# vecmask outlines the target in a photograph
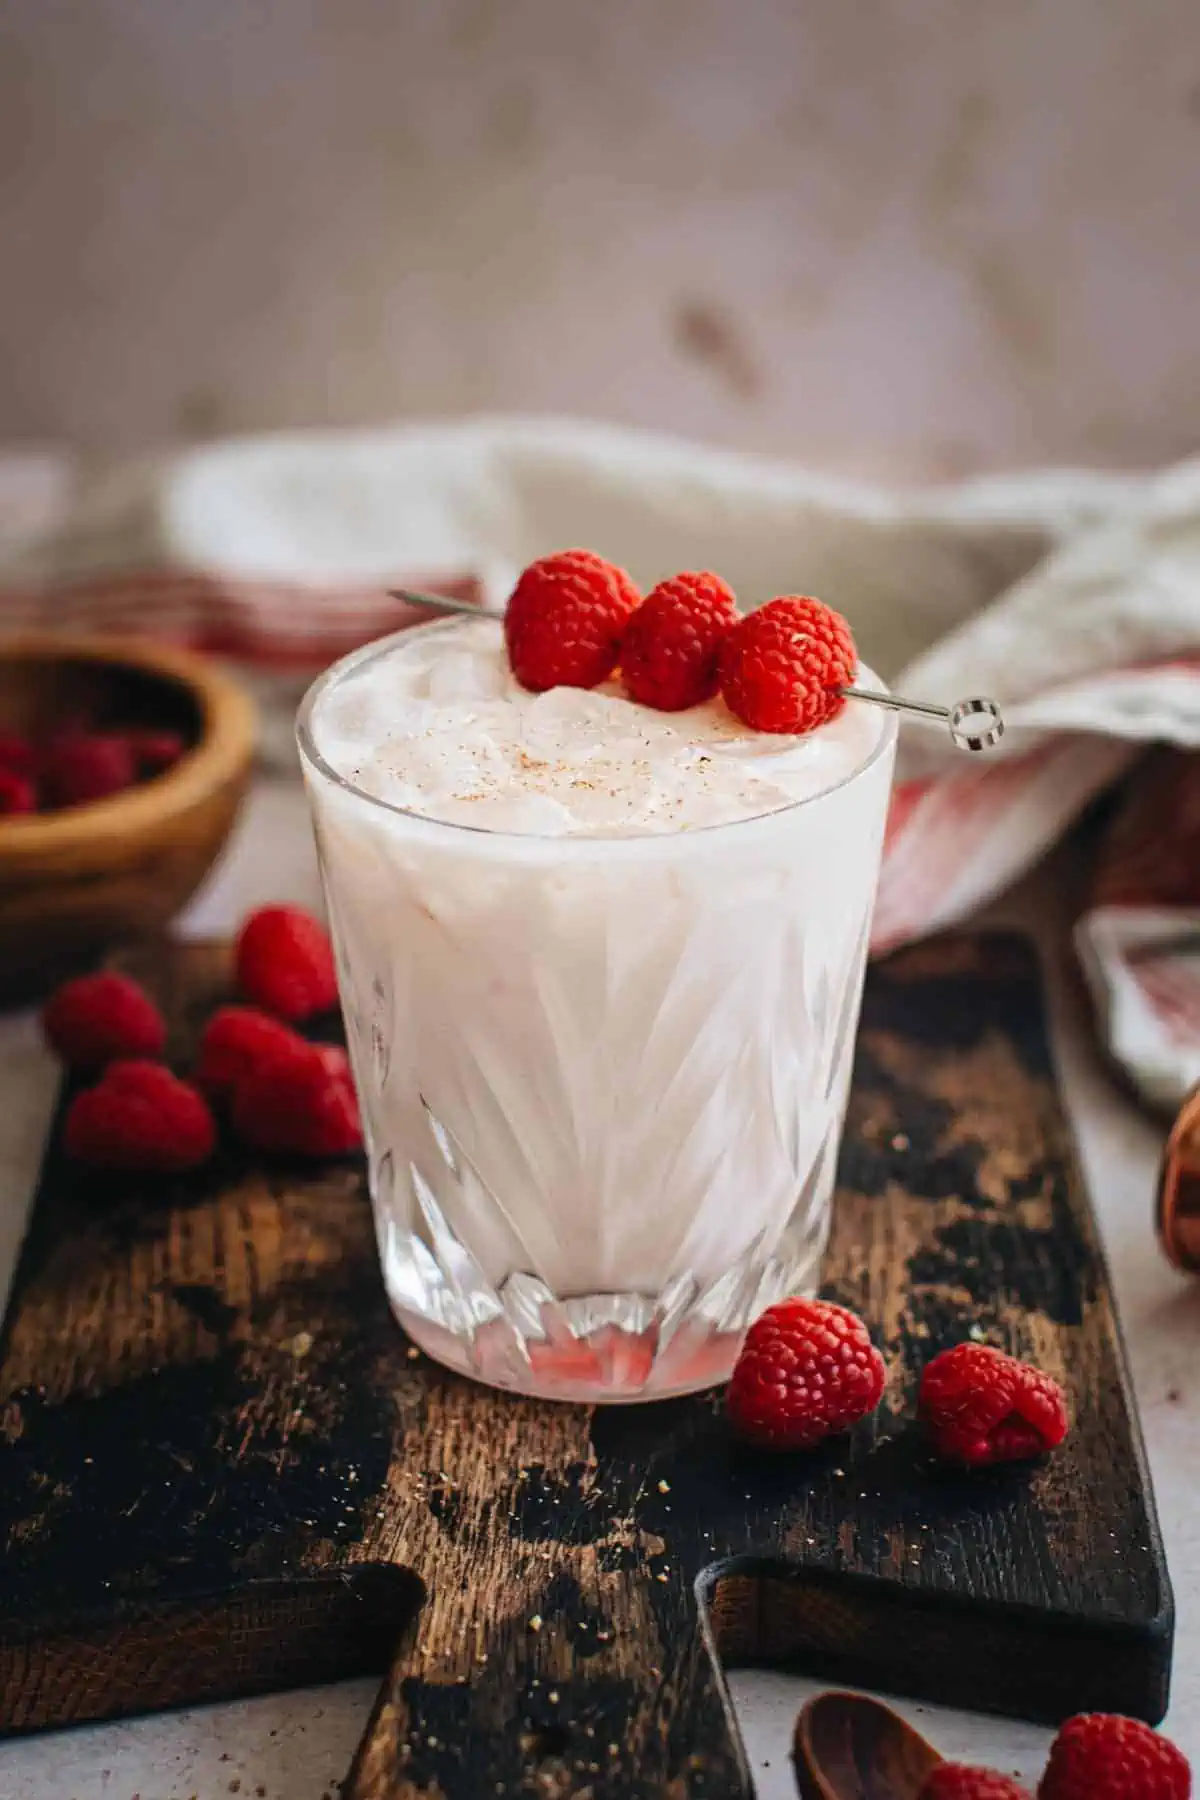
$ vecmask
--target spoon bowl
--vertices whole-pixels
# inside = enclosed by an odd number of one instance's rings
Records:
[[[856,1693],[832,1691],[813,1698],[799,1711],[792,1750],[801,1800],[916,1800],[935,1768],[944,1760],[932,1746],[890,1707]]]

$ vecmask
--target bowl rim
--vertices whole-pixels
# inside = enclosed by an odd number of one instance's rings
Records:
[[[55,812],[0,816],[0,855],[10,861],[34,860],[49,853],[66,852],[153,826],[206,798],[241,773],[256,748],[256,712],[251,698],[235,680],[207,658],[178,646],[122,635],[25,631],[0,636],[0,662],[61,660],[131,667],[185,687],[195,700],[201,721],[200,739],[174,765],[148,782],[100,800]]]

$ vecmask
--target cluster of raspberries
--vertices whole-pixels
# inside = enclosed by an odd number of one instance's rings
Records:
[[[215,1149],[221,1112],[240,1141],[258,1151],[315,1158],[347,1154],[362,1147],[359,1111],[346,1052],[337,1045],[309,1041],[293,1027],[331,1012],[338,1004],[333,956],[328,934],[316,919],[297,907],[269,905],[248,917],[237,940],[234,968],[242,1004],[223,1005],[206,1021],[190,1080],[181,1078],[162,1060],[167,1046],[167,1025],[151,997],[135,980],[114,972],[83,976],[60,987],[44,1008],[43,1025],[49,1043],[74,1074],[95,1080],[71,1099],[65,1119],[65,1146],[70,1157],[89,1168],[179,1174],[203,1166]]]
[[[0,731],[0,815],[55,811],[102,799],[161,774],[183,756],[187,745],[179,732],[162,729],[101,730],[77,724],[59,730],[40,741],[13,731]]]
[[[854,682],[857,652],[846,620],[823,603],[808,596],[782,596],[743,617],[731,588],[712,572],[683,572],[662,581],[644,599],[626,572],[588,550],[567,550],[535,561],[520,575],[505,612],[505,635],[511,667],[520,684],[536,692],[559,686],[594,688],[618,671],[631,699],[662,711],[677,711],[698,705],[720,692],[730,710],[751,728],[771,733],[804,734],[832,718],[844,704],[842,689]]]
[[[849,1309],[828,1301],[791,1298],[772,1306],[751,1326],[732,1376],[726,1399],[728,1417],[741,1437],[767,1449],[807,1450],[865,1418],[879,1407],[885,1384],[885,1365],[863,1321]],[[1063,1390],[1051,1376],[993,1347],[966,1341],[935,1356],[922,1373],[918,1409],[930,1443],[940,1458],[970,1469],[1033,1458],[1057,1447],[1067,1435],[1069,1422]]]
[[[791,1298],[772,1306],[751,1326],[725,1396],[727,1414],[734,1430],[751,1445],[770,1450],[808,1450],[876,1411],[885,1388],[886,1366],[863,1321],[849,1309],[828,1301]],[[1049,1375],[993,1347],[967,1341],[936,1355],[922,1371],[917,1410],[932,1451],[944,1461],[970,1469],[1029,1459],[1055,1449],[1067,1435],[1069,1421],[1063,1389]],[[1086,1715],[1067,1722],[1055,1740],[1036,1800],[1190,1800],[1191,1769],[1179,1750],[1141,1722],[1109,1715]],[[1026,1789],[1007,1776],[957,1763],[942,1763],[930,1776],[918,1800],[1032,1800]]]

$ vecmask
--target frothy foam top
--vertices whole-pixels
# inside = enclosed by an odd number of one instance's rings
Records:
[[[669,715],[630,701],[614,681],[589,691],[561,687],[538,696],[521,687],[510,671],[500,624],[492,619],[458,618],[408,632],[401,640],[331,683],[319,697],[311,720],[314,740],[325,761],[345,780],[367,795],[430,818],[492,830],[547,836],[615,836],[672,833],[752,818],[821,794],[848,778],[871,756],[883,729],[881,710],[852,702],[830,723],[800,738],[758,733],[742,725],[719,700]]]

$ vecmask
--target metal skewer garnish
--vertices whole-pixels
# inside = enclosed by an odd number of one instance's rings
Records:
[[[997,702],[985,697],[972,697],[961,700],[950,707],[908,700],[896,696],[850,686],[838,690],[844,697],[867,701],[891,710],[946,724],[952,739],[958,747],[975,753],[994,746],[1004,734],[1004,721]]]
[[[838,690],[845,698],[860,700],[920,719],[945,724],[955,745],[970,752],[980,752],[997,744],[1004,733],[1004,720],[996,701],[983,697],[964,698],[950,707],[909,700],[890,694],[848,686]],[[469,615],[499,619],[504,616],[502,610],[465,601],[411,590],[391,590],[389,596],[419,608],[441,613]]]

